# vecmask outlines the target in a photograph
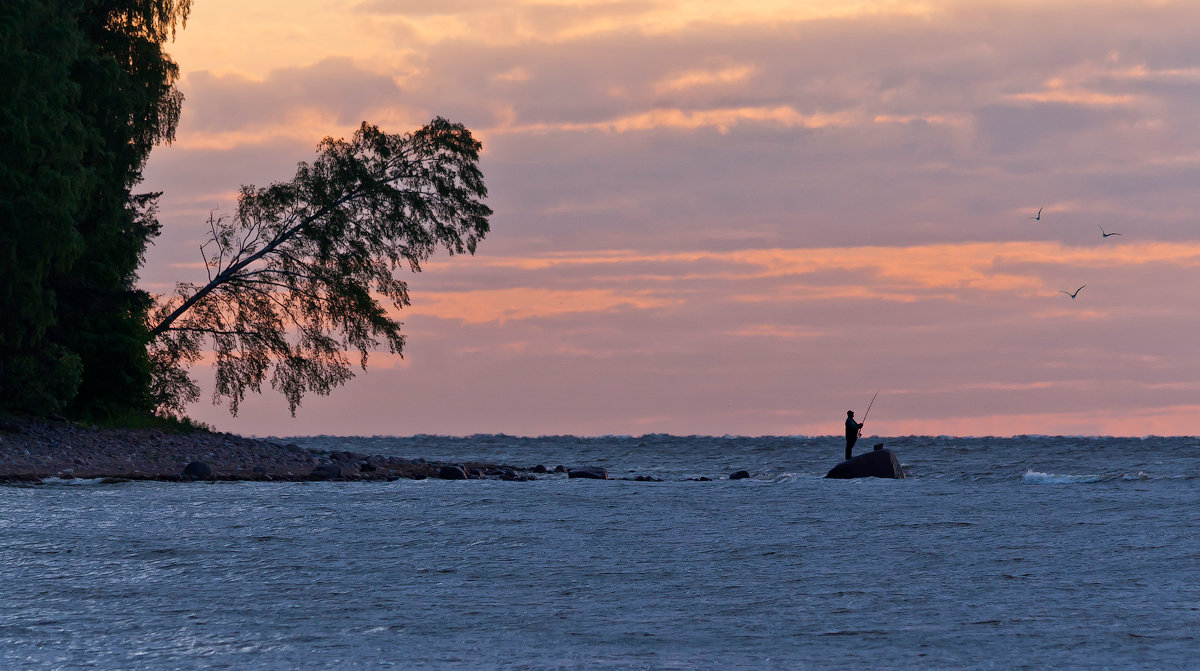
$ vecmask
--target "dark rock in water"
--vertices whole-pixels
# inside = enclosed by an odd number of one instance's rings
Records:
[[[538,464],[531,469],[535,473],[544,474],[549,472],[546,466],[542,465],[543,464]]]
[[[184,467],[183,476],[200,479],[212,477],[212,470],[209,464],[199,461],[192,461]]]
[[[568,478],[601,479],[609,479],[607,470],[599,467],[581,467],[567,470]]]
[[[553,472],[558,473],[565,473],[568,471],[567,470],[562,464],[558,465],[554,468]]]
[[[323,481],[334,480],[343,477],[343,466],[337,463],[325,463],[316,465],[309,474],[309,479]]]
[[[746,479],[750,477],[749,471],[744,470],[740,470],[728,476],[730,480],[735,480]]]
[[[897,479],[905,477],[894,452],[880,446],[872,451],[856,456],[849,460],[841,462],[831,469],[825,477],[837,479],[847,479],[868,477],[891,478]]]
[[[438,477],[442,479],[453,480],[464,480],[468,479],[468,474],[465,468],[459,465],[443,465],[438,472]]]

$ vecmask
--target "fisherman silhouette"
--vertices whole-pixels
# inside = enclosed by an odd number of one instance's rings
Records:
[[[852,456],[852,449],[854,445],[861,433],[861,430],[864,424],[854,421],[854,412],[851,410],[847,412],[847,418],[845,422],[846,432],[846,440],[845,459],[850,460]]]

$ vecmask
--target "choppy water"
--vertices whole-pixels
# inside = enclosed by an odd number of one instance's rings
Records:
[[[911,477],[905,480],[826,481],[820,478],[842,453],[837,439],[648,437],[586,439],[480,436],[469,438],[293,438],[310,446],[435,459],[606,466],[614,476],[654,475],[665,482],[567,480],[562,475],[533,482],[405,480],[388,483],[68,483],[0,487],[0,668],[58,669],[625,668],[1196,668],[1200,645],[1200,444],[1195,438],[1109,439],[1026,437],[1010,439],[906,438],[889,440]],[[751,480],[722,479],[742,467],[754,474]]]

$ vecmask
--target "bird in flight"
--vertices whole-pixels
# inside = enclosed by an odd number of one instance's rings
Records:
[[[1121,235],[1121,233],[1114,232],[1112,233],[1105,232],[1103,228],[1100,224],[1097,224],[1100,229],[1102,233],[1102,237],[1105,238],[1116,235]]]
[[[1062,290],[1059,291],[1067,295],[1072,299],[1075,299],[1080,290],[1087,285],[1082,285],[1077,289],[1073,292],[1069,292]]]
[[[1043,207],[1039,207],[1039,209],[1036,216],[1031,216],[1027,218],[1039,221],[1040,221],[1041,216]]]

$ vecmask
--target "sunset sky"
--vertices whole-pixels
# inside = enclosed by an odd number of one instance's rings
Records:
[[[474,256],[437,256],[408,280],[414,305],[399,315],[409,339],[404,359],[378,353],[354,380],[328,397],[307,397],[294,419],[275,392],[247,399],[237,419],[209,403],[210,369],[195,370],[207,393],[189,414],[224,430],[256,435],[345,434],[837,434],[849,408],[860,416],[877,390],[865,435],[1200,434],[1200,70],[1200,3],[1155,1],[902,1],[552,0],[196,0],[188,24],[168,49],[181,68],[185,106],[176,142],[154,151],[143,188],[160,191],[164,232],[148,255],[141,286],[157,294],[204,276],[199,253],[209,212],[232,213],[238,186],[290,179],[324,136],[347,137],[364,119],[394,133],[412,130],[438,115],[464,124],[481,139],[493,229]]]

